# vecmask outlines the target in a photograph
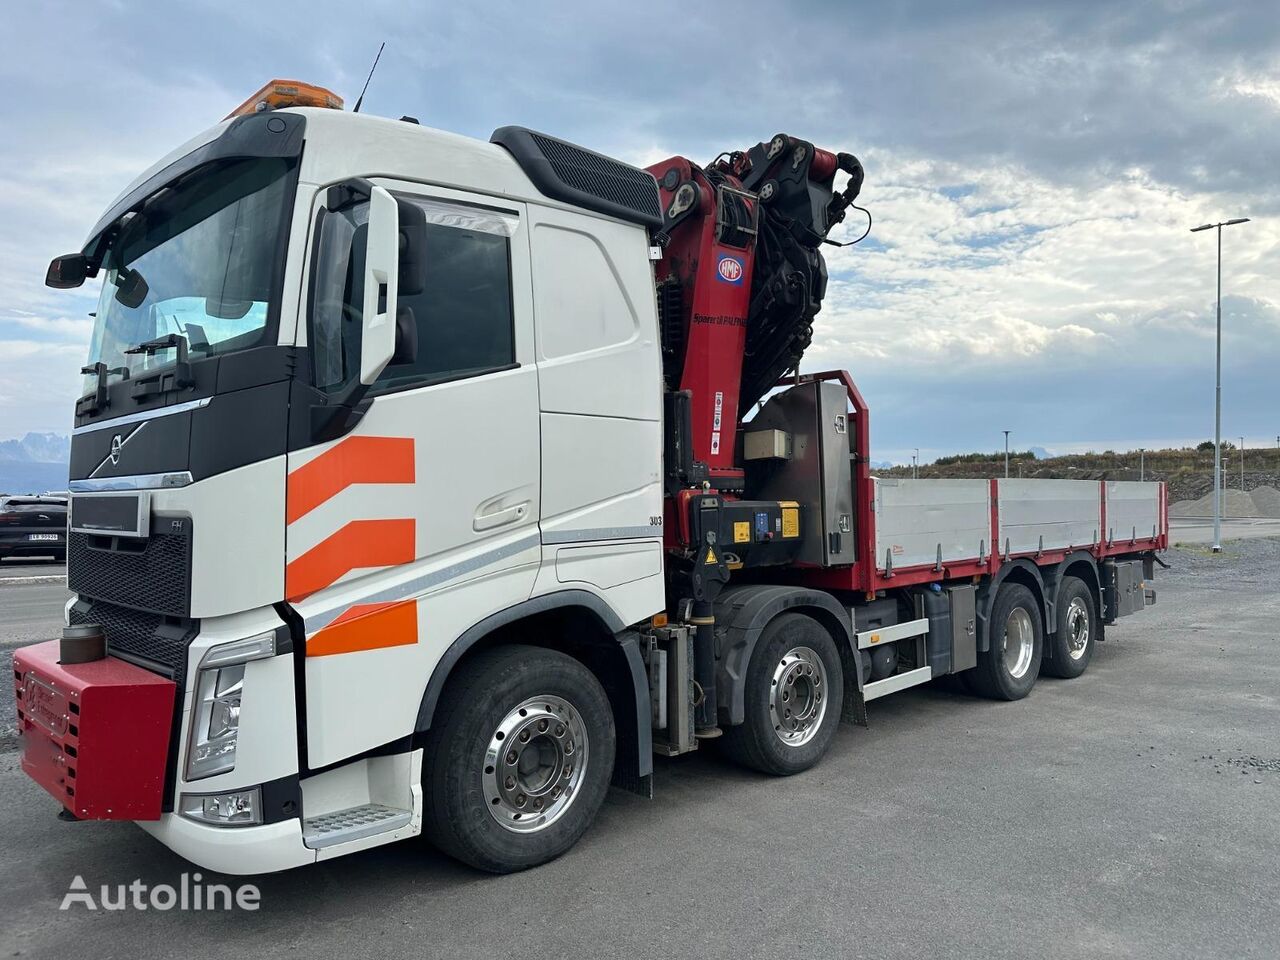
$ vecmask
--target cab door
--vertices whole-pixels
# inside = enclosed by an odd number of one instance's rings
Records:
[[[343,435],[291,451],[288,462],[286,595],[305,623],[305,699],[307,766],[315,769],[413,733],[424,685],[444,651],[468,626],[531,595],[539,564],[539,411],[524,204],[403,182],[377,180],[397,200],[401,245],[396,308],[397,352],[364,396],[365,411]],[[307,332],[313,383],[321,391],[341,391],[357,376],[368,211],[358,202],[325,209],[328,193],[320,193],[308,287]]]

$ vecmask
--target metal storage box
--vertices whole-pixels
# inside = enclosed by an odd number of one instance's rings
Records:
[[[749,432],[776,430],[791,434],[792,459],[747,460],[747,493],[753,499],[796,501],[803,505],[803,543],[798,558],[800,562],[827,566],[851,563],[855,560],[852,479],[850,457],[850,422],[846,389],[841,383],[815,382],[794,386],[768,400],[748,427]]]

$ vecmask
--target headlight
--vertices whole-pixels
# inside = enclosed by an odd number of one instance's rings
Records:
[[[191,780],[229,771],[234,768],[244,670],[243,664],[219,669],[202,669],[199,674],[197,696],[192,715],[192,747],[188,756],[187,779]]]
[[[196,695],[192,710],[190,743],[186,767],[188,781],[227,772],[235,768],[239,720],[246,662],[273,656],[275,652],[275,632],[212,647],[204,656],[197,676]]]

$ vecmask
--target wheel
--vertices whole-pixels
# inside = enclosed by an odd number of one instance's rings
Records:
[[[1042,663],[1042,673],[1068,679],[1080,676],[1087,668],[1092,656],[1098,631],[1096,607],[1092,591],[1082,580],[1074,577],[1067,577],[1062,580],[1057,607],[1057,627],[1055,635],[1046,641],[1053,655]]]
[[[615,754],[615,727],[607,695],[593,674],[580,662],[559,652],[523,645],[507,645],[479,653],[448,681],[424,746],[424,831],[442,851],[471,866],[494,873],[506,873],[539,865],[564,853],[580,838],[597,814],[611,779]]]
[[[1021,584],[1005,583],[999,588],[990,621],[990,644],[988,650],[979,654],[977,666],[966,673],[966,681],[974,693],[994,699],[1017,700],[1028,695],[1037,678],[1043,650],[1043,634],[1041,617],[1037,601],[1029,589]]]
[[[829,633],[819,623],[804,615],[791,613],[778,616],[763,629],[750,660],[745,680],[744,723],[728,729],[718,742],[723,750],[736,761],[771,775],[791,775],[810,768],[826,753],[838,725],[843,702],[843,677],[839,653]]]

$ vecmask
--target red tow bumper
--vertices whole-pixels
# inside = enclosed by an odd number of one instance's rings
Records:
[[[156,820],[161,816],[169,742],[173,721],[176,684],[112,656],[85,664],[59,665],[59,641],[53,640],[17,650],[13,656],[22,770],[79,818],[105,820]]]

